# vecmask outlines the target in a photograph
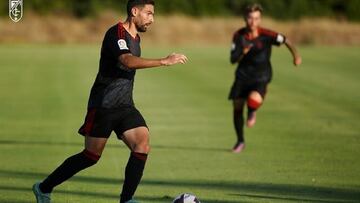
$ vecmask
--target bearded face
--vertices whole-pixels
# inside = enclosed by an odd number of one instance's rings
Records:
[[[138,32],[146,32],[148,28],[154,21],[154,6],[150,4],[148,4],[141,7],[134,7],[133,10],[133,21],[135,25]]]

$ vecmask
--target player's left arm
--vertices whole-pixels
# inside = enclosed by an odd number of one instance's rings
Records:
[[[293,57],[293,62],[295,66],[297,66],[301,65],[302,61],[302,59],[299,52],[298,51],[291,41],[287,38],[285,38],[285,42],[284,43],[288,49],[291,53]]]
[[[293,57],[293,62],[295,66],[297,66],[301,65],[302,61],[302,59],[299,52],[298,52],[296,48],[293,44],[288,38],[281,34],[270,30],[261,30],[269,36],[271,37],[272,44],[279,46],[282,44],[285,44],[288,49],[291,53]]]

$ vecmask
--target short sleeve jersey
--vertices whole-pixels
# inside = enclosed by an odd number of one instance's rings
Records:
[[[285,37],[282,35],[273,31],[262,28],[259,28],[259,34],[257,38],[251,39],[248,34],[246,28],[242,28],[235,33],[233,38],[233,42],[231,52],[232,57],[240,58],[242,54],[245,47],[251,47],[250,51],[241,59],[238,65],[236,72],[236,78],[242,80],[246,81],[265,82],[270,82],[272,77],[272,68],[270,60],[272,49],[272,45],[276,45],[278,46],[285,42]]]
[[[132,94],[133,94],[134,80],[136,71],[127,67],[120,62],[119,56],[131,53],[132,55],[140,57],[141,53],[140,44],[140,38],[138,35],[134,38],[124,28],[122,22],[110,28],[106,33],[102,44],[100,61],[99,66],[99,70],[91,91],[88,103],[88,108],[118,108],[124,106],[133,106],[134,104]]]

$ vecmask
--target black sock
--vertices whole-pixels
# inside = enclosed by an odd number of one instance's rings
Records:
[[[138,184],[139,184],[143,174],[143,172],[147,158],[147,154],[132,152],[128,161],[125,171],[125,178],[121,195],[121,198],[120,203],[124,203],[127,201],[131,200],[137,188]]]
[[[93,165],[96,164],[100,157],[100,156],[97,155],[90,152],[86,150],[85,150],[80,153],[72,156],[67,159],[54,171],[39,185],[40,189],[43,193],[48,193],[52,192],[53,188],[72,177],[74,175],[80,171]]]
[[[244,124],[243,111],[241,110],[234,110],[233,115],[233,120],[237,136],[237,142],[239,143],[244,142],[244,135],[243,130]]]
[[[248,106],[248,117],[254,112],[258,109],[256,109],[252,108]]]

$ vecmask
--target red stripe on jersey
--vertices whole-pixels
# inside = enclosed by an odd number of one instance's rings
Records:
[[[243,35],[245,35],[246,31],[245,33],[245,28],[242,28],[240,29],[234,33],[233,39],[234,41],[238,39],[237,38]]]
[[[244,34],[245,39],[249,41],[250,41],[256,38],[257,37],[251,37],[253,36],[249,33],[245,33],[247,34]]]
[[[123,23],[119,22],[118,25],[118,38],[121,39],[125,39],[126,33],[127,32],[123,26]],[[140,41],[140,38],[138,34],[135,38],[130,35],[132,37],[130,38],[136,41]]]
[[[84,130],[85,134],[88,135],[90,134],[94,124],[96,109],[89,109],[87,114],[86,119]]]
[[[125,31],[126,33],[124,26],[123,28],[123,24],[120,22],[119,21],[118,28],[118,35],[119,39],[125,39]]]
[[[275,32],[267,29],[261,28],[258,29],[259,35],[264,35],[269,36],[275,38],[277,37],[278,33]]]

